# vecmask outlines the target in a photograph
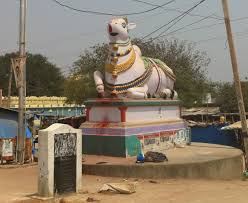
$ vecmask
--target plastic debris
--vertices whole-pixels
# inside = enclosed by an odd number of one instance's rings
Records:
[[[88,197],[86,201],[89,202],[100,202],[100,199],[97,199],[93,197]]]
[[[136,163],[144,163],[145,158],[143,153],[139,153],[137,157],[137,159]]]
[[[244,175],[247,179],[248,177],[248,171],[247,169],[244,173]]]
[[[152,183],[157,184],[159,182],[154,180],[149,180],[149,183]]]
[[[138,183],[132,182],[133,183],[129,183],[123,182],[125,183],[108,183],[104,184],[100,190],[98,191],[101,193],[108,193],[106,192],[114,193],[127,194],[131,194],[136,192],[136,184]]]

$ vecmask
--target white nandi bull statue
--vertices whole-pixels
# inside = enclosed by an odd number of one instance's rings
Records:
[[[141,52],[138,46],[131,44],[129,31],[137,26],[133,23],[128,23],[126,18],[117,18],[110,21],[108,25],[108,33],[110,42],[109,45],[109,54],[105,66],[105,75],[98,71],[94,72],[94,78],[97,90],[100,96],[104,96],[111,95],[120,98],[144,99],[147,98],[165,98],[176,99],[178,94],[172,89],[174,88],[175,76],[170,68],[166,64],[159,60],[140,56]]]

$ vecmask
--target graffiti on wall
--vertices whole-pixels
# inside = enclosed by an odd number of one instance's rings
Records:
[[[3,139],[2,141],[2,145],[0,147],[0,156],[5,157],[10,157],[14,155],[13,148],[13,141],[10,139]]]
[[[76,138],[76,133],[63,133],[59,134],[55,134],[54,137],[54,154],[55,158],[60,157],[67,157],[76,155],[76,142],[77,136]]]
[[[143,149],[144,153],[148,151],[160,151],[167,150],[171,148],[178,147],[183,147],[188,144],[190,144],[191,137],[190,134],[190,129],[186,128],[188,129],[182,129],[178,131],[167,131],[158,133],[154,133],[150,135],[146,135],[138,136],[139,140],[140,140],[142,149]]]

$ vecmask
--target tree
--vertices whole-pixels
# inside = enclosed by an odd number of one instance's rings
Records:
[[[190,106],[194,105],[195,101],[201,102],[202,98],[209,88],[205,67],[209,64],[209,60],[206,56],[206,54],[196,50],[193,44],[185,42],[186,41],[181,42],[177,40],[168,41],[144,42],[136,38],[132,43],[139,46],[144,56],[153,58],[157,58],[163,61],[171,68],[172,68],[177,78],[176,85],[176,90],[178,91],[180,99],[183,100],[185,106]],[[70,101],[77,101],[77,103],[83,102],[85,98],[96,96],[96,92],[93,77],[93,71],[98,70],[104,72],[104,65],[108,52],[108,44],[101,44],[93,47],[89,50],[86,50],[73,65],[72,77],[83,77],[77,82],[78,86],[84,86],[83,91],[77,95],[66,94]],[[65,87],[67,93],[71,91],[76,82],[69,79]]]
[[[150,42],[146,43],[136,39],[134,43],[138,45],[141,49],[143,55],[153,58],[157,58],[165,62],[174,72],[176,76],[176,81],[175,88],[177,91],[181,100],[183,101],[183,105],[187,107],[191,107],[196,103],[201,104],[203,96],[208,92],[210,87],[207,78],[207,72],[205,68],[209,64],[210,60],[206,55],[206,53],[196,50],[194,44],[185,41],[173,40],[171,41],[167,40],[154,42]]]
[[[50,62],[49,62],[47,58],[39,54],[32,54],[28,53],[27,56],[26,68],[27,90],[27,96],[60,96],[63,94],[64,84],[64,78],[61,73],[59,68]],[[4,95],[7,95],[8,88],[9,72],[10,67],[11,63],[11,58],[15,57],[17,53],[11,53],[0,56],[0,86],[3,90]],[[12,95],[17,95],[17,90],[15,87],[15,83],[13,79],[12,88]]]
[[[235,113],[239,112],[235,89],[234,84],[229,82],[225,82],[227,83],[219,83],[217,86],[218,91],[217,92],[217,105],[221,107],[220,108],[221,112],[231,113]],[[246,112],[248,109],[248,82],[246,81],[242,81],[241,84],[244,101]]]
[[[97,96],[97,94],[94,81],[93,76],[94,71],[99,70],[103,73],[104,73],[104,65],[107,57],[108,51],[108,45],[106,44],[100,44],[93,47],[89,50],[85,50],[83,54],[81,54],[78,60],[73,64],[73,68],[72,72],[65,82],[65,94],[67,98],[69,103],[73,103],[74,102],[78,104],[82,104],[84,100],[88,98],[92,98]]]

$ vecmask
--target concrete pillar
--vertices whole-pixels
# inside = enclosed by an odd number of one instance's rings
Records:
[[[39,171],[38,180],[38,192],[39,196],[46,197],[50,197],[54,196],[55,188],[55,184],[54,180],[55,174],[55,154],[60,154],[66,156],[66,153],[70,153],[70,146],[68,142],[63,144],[55,149],[55,136],[62,136],[62,142],[67,140],[63,138],[64,137],[72,135],[76,135],[76,146],[75,150],[76,158],[76,187],[75,192],[79,192],[81,189],[82,165],[82,134],[81,130],[72,128],[71,126],[64,124],[54,124],[46,129],[39,131],[39,138],[38,161],[38,173]]]

